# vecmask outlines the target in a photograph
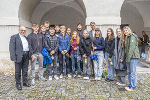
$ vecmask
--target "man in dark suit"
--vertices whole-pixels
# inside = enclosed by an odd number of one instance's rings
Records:
[[[27,72],[28,74],[29,57],[29,51],[28,42],[25,36],[26,32],[26,28],[22,26],[20,27],[19,28],[19,33],[12,36],[11,36],[9,45],[10,57],[13,62],[14,60],[15,66],[15,73],[16,87],[18,90],[22,90],[21,81],[21,70],[22,72],[23,82],[23,86],[27,87],[31,87],[30,86],[28,83],[27,76],[28,76]]]

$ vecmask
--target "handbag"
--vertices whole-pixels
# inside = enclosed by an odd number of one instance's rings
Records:
[[[127,69],[126,64],[126,62],[124,61],[122,62],[120,62],[119,65],[119,69],[122,70],[126,70]]]

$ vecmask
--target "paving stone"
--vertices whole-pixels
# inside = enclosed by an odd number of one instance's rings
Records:
[[[150,73],[148,74],[143,74],[139,73],[138,75],[137,73],[137,88],[138,88],[136,92],[131,92],[125,91],[124,87],[123,87],[116,85],[116,81],[114,82],[107,82],[103,79],[100,81],[94,81],[93,79],[89,80],[77,79],[79,78],[73,79],[64,79],[48,81],[45,82],[36,80],[36,85],[33,87],[28,87],[30,88],[23,87],[23,89],[22,91],[18,91],[15,87],[15,83],[14,76],[0,76],[0,82],[1,80],[0,89],[0,100],[17,100],[15,99],[22,100],[34,100],[32,99],[39,100],[85,100],[131,100],[150,100]]]

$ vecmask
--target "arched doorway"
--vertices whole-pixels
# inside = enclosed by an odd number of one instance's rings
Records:
[[[125,0],[122,6],[121,11],[121,24],[124,25],[129,25],[134,33],[135,31],[137,35],[140,36],[141,36],[142,29],[143,31],[144,29],[144,23],[143,18],[138,9],[134,6],[133,2],[132,2],[129,0]]]
[[[42,21],[49,20],[53,25],[58,24],[58,25],[62,24],[65,24],[67,26],[73,28],[71,29],[75,29],[75,28],[78,23],[83,23],[81,24],[85,25],[86,16],[86,12],[85,7],[83,1],[84,0],[22,0],[19,9],[19,19],[20,25],[23,25],[29,28],[31,28],[31,25],[34,23],[41,24],[44,22]]]

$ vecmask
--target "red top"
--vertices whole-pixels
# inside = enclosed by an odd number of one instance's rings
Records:
[[[72,45],[71,44],[72,48],[71,52],[75,53],[74,52],[75,50],[73,49],[78,47],[76,40],[73,40]]]

